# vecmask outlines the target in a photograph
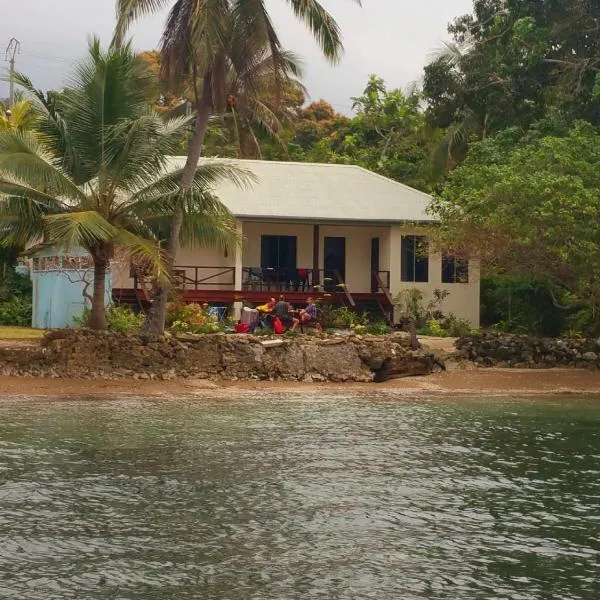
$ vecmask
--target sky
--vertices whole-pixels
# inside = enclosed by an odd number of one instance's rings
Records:
[[[405,89],[421,79],[423,67],[448,36],[447,25],[450,20],[471,10],[473,0],[362,0],[362,8],[351,0],[321,0],[322,4],[334,15],[342,29],[346,51],[340,64],[332,66],[324,60],[311,36],[294,17],[287,3],[282,0],[266,0],[284,47],[297,53],[303,59],[304,81],[312,100],[327,99],[339,112],[350,113],[350,97],[359,95],[364,88],[369,75],[373,73],[383,77],[390,87]],[[20,0],[11,3],[10,17],[0,19],[0,70],[5,77],[7,64],[3,51],[13,36],[21,42],[21,52],[16,58],[16,69],[29,75],[37,87],[44,90],[60,88],[68,78],[74,63],[85,54],[87,38],[94,33],[106,43],[110,41],[114,24],[114,0]],[[135,48],[141,50],[157,48],[166,11],[135,24],[131,31]],[[8,83],[0,80],[0,98],[8,96]]]

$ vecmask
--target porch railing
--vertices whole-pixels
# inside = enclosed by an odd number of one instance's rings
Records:
[[[376,284],[376,293],[380,292],[384,294],[389,304],[393,304],[393,299],[390,290],[390,271],[381,271],[373,270],[372,273],[373,279]]]
[[[174,277],[178,288],[185,290],[196,290],[210,288],[218,289],[221,287],[234,288],[235,284],[235,267],[226,267],[177,265],[174,270]]]

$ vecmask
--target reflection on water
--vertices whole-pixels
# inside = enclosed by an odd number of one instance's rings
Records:
[[[414,599],[598,599],[600,592],[600,402],[476,402],[416,402],[334,397],[311,400],[252,400],[201,402],[11,403],[0,406],[0,597],[31,600],[116,598],[123,599]]]

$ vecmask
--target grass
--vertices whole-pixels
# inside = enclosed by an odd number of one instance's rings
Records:
[[[45,330],[22,327],[4,326],[0,326],[0,340],[31,340],[40,339],[45,335]]]

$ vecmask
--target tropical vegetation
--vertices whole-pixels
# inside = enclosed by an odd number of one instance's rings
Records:
[[[200,155],[357,164],[434,195],[431,211],[442,220],[437,242],[457,255],[476,256],[483,262],[482,313],[484,324],[501,329],[549,335],[564,333],[600,334],[600,290],[595,268],[600,258],[598,224],[600,196],[600,6],[592,1],[474,0],[472,14],[459,16],[448,26],[452,40],[437,50],[424,70],[422,85],[403,90],[392,88],[373,74],[352,102],[352,115],[340,114],[324,99],[307,102],[298,60],[283,48],[263,2],[235,0],[200,4],[193,0],[173,1],[159,52],[145,52],[134,61],[124,39],[133,21],[169,3],[152,0],[117,0],[118,20],[111,57],[127,53],[131,72],[141,84],[132,91],[114,79],[107,79],[123,97],[135,97],[134,105],[99,129],[98,116],[83,121],[81,133],[67,125],[79,113],[71,108],[83,95],[81,86],[43,97],[23,78],[29,102],[14,108],[11,120],[0,109],[0,160],[18,141],[28,156],[2,185],[16,185],[11,178],[21,178],[32,190],[20,193],[32,211],[28,222],[6,212],[13,221],[15,243],[38,238],[75,241],[95,252],[100,241],[111,249],[119,245],[147,258],[155,267],[157,293],[148,330],[153,335],[162,331],[175,249],[188,222],[183,215],[205,215],[189,220],[199,226],[214,225],[220,233],[199,236],[209,242],[230,240],[231,226],[220,204],[208,198],[206,184],[231,173],[196,176]],[[106,208],[94,204],[101,181],[108,181],[131,150],[126,139],[160,139],[165,136],[162,154],[148,159],[164,169],[164,153],[187,153],[186,167],[170,179],[165,201],[149,219],[145,199],[134,212],[121,211],[115,223]],[[327,57],[335,62],[342,53],[341,34],[335,21],[316,0],[286,0],[296,16],[304,20]],[[110,201],[119,204],[153,183],[157,170],[147,166]],[[416,320],[423,329],[462,327],[420,307]],[[97,159],[100,138],[115,151]],[[17,204],[11,187],[11,201],[4,191],[2,211]],[[94,213],[103,219],[104,232],[85,217]],[[79,163],[97,165],[82,172]],[[94,141],[80,151],[79,147],[87,138]],[[3,176],[11,161],[0,163]],[[187,105],[194,116],[185,117]]]
[[[176,207],[188,216],[177,238],[187,243],[235,244],[235,228],[230,214],[210,190],[213,183],[226,177],[242,185],[248,178],[246,174],[224,163],[212,162],[196,170],[182,204],[180,182],[182,169],[171,169],[166,157],[174,152],[190,121],[181,117],[164,120],[147,106],[147,74],[141,68],[129,44],[103,52],[97,39],[90,43],[88,59],[78,66],[73,82],[61,94],[47,97],[37,91],[25,76],[16,75],[17,82],[28,94],[36,121],[35,131],[6,130],[0,133],[0,238],[3,246],[22,248],[36,244],[50,245],[67,250],[80,247],[88,251],[93,261],[94,281],[89,327],[106,329],[105,290],[106,274],[117,251],[124,252],[151,270],[159,280],[166,278],[160,244]]]

